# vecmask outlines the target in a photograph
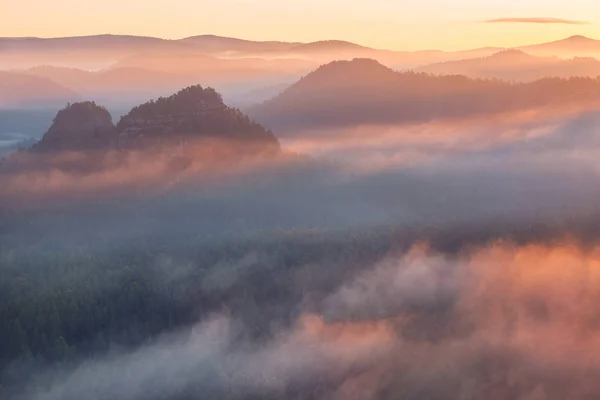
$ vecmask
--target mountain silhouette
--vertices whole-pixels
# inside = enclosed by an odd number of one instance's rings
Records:
[[[23,69],[35,66],[46,65],[81,68],[94,70],[108,66],[124,57],[141,52],[148,51],[183,50],[191,46],[182,42],[150,37],[126,35],[107,35],[102,35],[50,38],[0,38],[0,68]]]
[[[224,56],[236,58],[257,58],[279,59],[297,56],[322,63],[340,59],[350,59],[358,57],[374,58],[386,64],[407,67],[462,58],[470,56],[491,54],[495,49],[485,48],[459,52],[425,51],[399,51],[379,50],[340,40],[326,40],[309,43],[274,41],[254,41],[210,35],[198,35],[175,40],[124,35],[98,35],[90,36],[55,38],[0,38],[0,67],[14,69],[25,69],[42,65],[48,65],[95,70],[109,67],[127,58],[145,54],[169,54],[176,59],[190,53],[214,56]],[[144,68],[149,66],[135,65]]]
[[[592,58],[577,58],[566,60],[555,57],[541,57],[530,55],[520,50],[513,49],[502,51],[487,57],[476,58],[433,64],[415,69],[416,71],[440,75],[458,74],[478,78],[492,78],[513,81],[520,81],[524,82],[537,80],[546,77],[560,77],[564,78],[580,76],[594,77],[600,75],[600,62]]]
[[[562,55],[575,56],[597,56],[600,52],[600,41],[579,35],[575,35],[564,39],[551,42],[520,47],[521,50],[536,55],[553,55],[558,56]]]
[[[430,64],[463,59],[488,56],[498,52],[499,48],[485,47],[476,49],[457,51],[424,50],[418,51],[396,51],[371,48],[341,40],[326,40],[304,43],[277,41],[255,41],[211,35],[201,35],[172,40],[157,38],[126,35],[97,35],[89,36],[54,38],[0,38],[0,69],[25,69],[42,65],[49,65],[94,70],[109,68],[118,63],[123,66],[151,69],[155,69],[149,64],[154,60],[164,64],[164,59],[170,57],[180,65],[185,65],[185,60],[189,60],[189,54],[196,54],[197,60],[193,62],[196,66],[201,65],[200,56],[254,59],[261,58],[273,61],[295,57],[321,64],[341,59],[348,60],[355,58],[371,58],[395,68],[415,68]],[[573,36],[565,39],[552,42],[520,47],[519,49],[536,56],[600,57],[600,41],[581,36]],[[148,63],[131,65],[132,58],[140,60],[146,57]],[[208,65],[216,64],[209,59],[204,59]],[[247,60],[249,68],[253,68],[252,62]],[[215,69],[223,69],[220,65]]]
[[[253,122],[239,110],[225,105],[220,94],[211,88],[204,88],[197,85],[188,87],[168,97],[163,97],[149,101],[133,108],[114,125],[110,114],[107,109],[90,101],[73,103],[58,112],[51,126],[33,150],[40,151],[87,150],[138,150],[151,148],[155,149],[175,145],[184,146],[198,139],[212,139],[245,147],[250,151],[279,151],[279,144],[273,133]]]
[[[42,138],[32,149],[39,152],[72,150],[77,151],[101,150],[109,148],[116,138],[116,131],[110,114],[106,108],[98,105],[94,102],[87,101],[70,104],[65,108],[59,111],[54,119],[52,124]]]
[[[171,96],[151,101],[133,108],[129,113],[122,117],[117,125],[118,137],[117,147],[149,147],[176,144],[187,143],[197,139],[216,139],[240,143],[252,150],[278,150],[279,145],[277,140],[273,134],[251,120],[238,109],[231,108],[224,104],[221,95],[211,88],[206,88],[196,85],[184,89]]]
[[[338,40],[326,40],[324,41],[320,41],[298,45],[290,49],[291,52],[296,53],[328,52],[348,51],[365,50],[374,50],[351,42]]]
[[[51,80],[26,74],[0,71],[0,108],[43,108],[52,107],[58,104],[64,104],[70,101],[77,101],[80,97],[78,93],[63,86]]]
[[[459,118],[492,114],[552,105],[600,102],[600,80],[588,78],[573,78],[569,79],[547,78],[529,83],[513,84],[497,80],[475,79],[460,75],[437,76],[415,72],[396,72],[373,60],[357,59],[350,61],[339,61],[325,65],[303,78],[274,98],[247,111],[256,120],[282,134],[310,128],[340,127],[356,125],[381,124],[394,124],[424,122],[438,119]]]
[[[228,53],[253,53],[286,51],[299,45],[300,43],[273,41],[255,41],[211,35],[199,35],[178,40],[181,42],[192,45],[197,49],[209,54]]]
[[[243,80],[261,77],[295,73],[305,73],[316,66],[314,62],[298,59],[274,59],[252,58],[220,58],[202,53],[195,50],[184,50],[186,51],[166,52],[162,51],[156,52],[143,52],[124,58],[107,69],[130,68],[142,68],[157,71],[181,74],[186,74],[195,78],[210,82]]]

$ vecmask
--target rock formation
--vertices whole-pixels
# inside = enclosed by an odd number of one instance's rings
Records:
[[[176,145],[184,145],[198,139],[214,139],[248,146],[254,148],[259,147],[279,149],[278,141],[273,134],[251,120],[238,109],[231,108],[225,105],[220,95],[212,88],[205,89],[200,86],[191,86],[169,97],[148,102],[132,109],[127,115],[123,116],[117,125],[118,134],[117,147],[122,148],[143,148]]]
[[[40,152],[72,150],[79,151],[102,150],[140,150],[168,148],[175,146],[184,147],[200,139],[213,139],[226,145],[230,143],[248,151],[279,151],[279,143],[273,134],[251,120],[240,111],[226,106],[221,97],[214,89],[191,86],[167,98],[160,98],[135,107],[126,115],[121,118],[116,127],[113,123],[111,115],[105,108],[92,102],[86,102],[70,104],[56,115],[53,123],[40,142],[31,149]]]
[[[39,143],[33,147],[33,151],[59,151],[70,150],[79,151],[104,150],[110,147],[117,137],[115,127],[110,114],[107,109],[92,102],[80,102],[71,104],[58,112],[52,124]]]

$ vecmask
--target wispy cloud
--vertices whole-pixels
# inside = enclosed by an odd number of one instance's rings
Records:
[[[524,23],[547,24],[559,24],[582,25],[589,24],[589,22],[556,18],[534,17],[526,17],[524,18],[500,18],[487,20],[484,22],[491,23]]]

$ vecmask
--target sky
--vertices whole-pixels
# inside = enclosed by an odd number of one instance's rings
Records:
[[[56,37],[108,33],[153,36],[173,39],[202,34],[213,34],[254,40],[311,41],[330,39],[348,40],[367,46],[400,50],[435,49],[454,50],[490,46],[516,46],[554,40],[577,34],[600,39],[600,0],[336,0],[79,0],[0,0],[0,36],[23,36]],[[564,20],[548,22],[548,18]],[[505,22],[485,22],[499,19]]]

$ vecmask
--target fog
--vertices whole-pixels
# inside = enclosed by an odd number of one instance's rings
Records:
[[[574,242],[567,240],[552,244],[515,245],[509,242],[499,242],[450,254],[441,253],[422,244],[415,245],[406,253],[387,256],[374,265],[363,265],[355,277],[340,281],[338,287],[310,306],[299,304],[296,319],[289,327],[277,329],[267,340],[256,342],[244,337],[244,331],[249,328],[233,312],[214,315],[183,331],[165,335],[133,351],[119,351],[62,372],[53,371],[48,386],[27,395],[27,399],[148,399],[185,398],[195,393],[205,396],[224,398],[311,398],[334,399],[449,398],[537,399],[586,398],[599,395],[600,387],[595,377],[600,361],[594,355],[597,349],[598,313],[594,305],[599,297],[599,248],[582,249]],[[264,268],[263,261],[245,268]],[[326,275],[326,270],[311,270],[316,274]]]
[[[408,227],[426,224],[475,223],[479,221],[505,220],[534,221],[546,219],[582,218],[597,211],[598,143],[595,132],[599,117],[596,111],[568,110],[561,114],[551,110],[454,121],[402,126],[365,126],[340,130],[304,132],[282,141],[284,152],[277,156],[248,154],[241,159],[233,144],[211,140],[200,141],[173,159],[171,153],[160,155],[138,151],[125,155],[118,153],[93,157],[73,152],[46,155],[24,154],[5,163],[0,192],[5,209],[46,209],[52,205],[77,205],[83,211],[89,201],[110,214],[112,200],[125,215],[140,202],[153,219],[166,214],[174,220],[160,229],[180,229],[179,221],[200,218],[204,211],[193,202],[219,204],[210,208],[211,220],[228,225],[233,215],[249,224],[248,229],[278,225],[292,227],[304,219],[303,228],[312,225],[331,228],[389,223]],[[57,219],[69,217],[58,213]],[[108,202],[101,206],[100,198]]]
[[[280,138],[281,149],[251,141],[205,138],[164,148],[111,149],[104,151],[20,151],[5,158],[0,167],[0,306],[0,316],[19,322],[4,328],[11,336],[9,347],[24,335],[31,343],[16,357],[1,348],[0,396],[17,400],[275,399],[588,399],[600,396],[598,349],[600,282],[600,198],[598,110],[588,104],[521,109],[503,113],[398,124],[378,124],[291,130]],[[45,346],[51,349],[42,356],[34,351]]]

